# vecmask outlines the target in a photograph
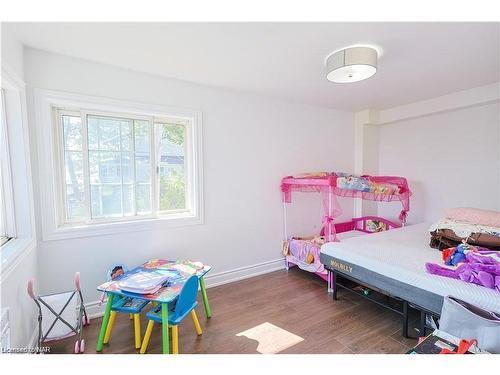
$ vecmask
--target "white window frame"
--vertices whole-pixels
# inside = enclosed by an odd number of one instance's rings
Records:
[[[6,63],[2,61],[0,79],[1,87],[4,91],[4,100],[6,121],[4,122],[6,138],[2,133],[1,139],[2,155],[2,163],[8,171],[10,187],[4,187],[5,198],[11,208],[8,208],[11,226],[15,231],[15,236],[0,248],[1,270],[2,279],[8,277],[29,254],[36,249],[37,240],[35,229],[35,218],[31,170],[29,134],[26,99],[26,85],[20,76]],[[7,141],[8,148],[4,147]]]
[[[7,122],[6,106],[4,89],[0,88],[1,93],[0,94],[1,101],[0,138],[1,176],[2,178],[0,182],[0,208],[2,211],[2,218],[4,219],[1,224],[3,228],[1,229],[9,240],[16,238],[16,223],[14,201],[14,197],[12,183],[11,158],[10,154],[9,137]]]
[[[42,231],[43,240],[53,240],[136,231],[201,224],[203,223],[202,136],[202,120],[200,111],[175,108],[97,97],[40,89],[34,89],[39,170]],[[82,125],[85,129],[84,117],[89,114],[117,117],[148,119],[153,132],[154,123],[165,121],[185,121],[188,134],[185,144],[186,150],[186,185],[189,190],[186,198],[188,210],[170,211],[166,214],[155,212],[156,202],[151,201],[153,214],[129,217],[98,220],[94,218],[91,222],[81,223],[65,223],[65,205],[62,189],[64,185],[64,160],[61,160],[62,132],[56,110],[81,113]],[[151,174],[157,173],[156,147],[153,143],[154,138],[151,132]],[[152,183],[152,197],[156,199],[158,187],[153,183],[159,179],[153,178]]]

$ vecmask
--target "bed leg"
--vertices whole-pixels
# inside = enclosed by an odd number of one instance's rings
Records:
[[[408,338],[408,303],[407,301],[403,301],[403,336],[406,338]]]
[[[332,286],[332,273],[331,271],[327,269],[327,292],[329,293],[333,291]]]
[[[426,312],[422,310],[420,312],[420,331],[419,335],[422,337],[426,335]]]
[[[333,300],[337,300],[337,273],[334,271],[332,271],[332,292]]]
[[[285,259],[285,270],[288,271],[289,269],[289,264],[286,258]]]

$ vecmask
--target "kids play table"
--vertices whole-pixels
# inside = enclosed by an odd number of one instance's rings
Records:
[[[205,274],[209,272],[211,267],[200,263],[184,260],[172,261],[161,259],[156,259],[147,262],[127,272],[118,279],[104,283],[97,287],[98,290],[106,293],[108,298],[97,343],[96,351],[101,352],[103,348],[103,343],[106,330],[108,324],[114,297],[117,296],[137,298],[161,304],[163,353],[168,355],[169,351],[168,318],[169,309],[167,306],[177,298],[185,282],[190,276],[195,275],[199,278],[200,287],[202,295],[205,311],[207,318],[211,317],[212,313],[209,304],[204,279]],[[174,270],[178,272],[179,277],[165,286],[161,288],[154,294],[132,294],[121,290],[118,284],[127,274],[150,269],[159,269]]]

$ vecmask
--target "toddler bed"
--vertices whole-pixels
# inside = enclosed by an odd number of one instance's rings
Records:
[[[321,248],[320,257],[321,263],[326,267],[333,290],[334,300],[338,291],[337,275],[384,292],[414,306],[418,309],[436,315],[440,314],[445,295],[451,295],[489,311],[500,312],[500,294],[495,290],[453,279],[430,274],[426,272],[425,263],[442,263],[441,252],[430,247],[428,243],[430,222],[400,228],[385,232],[372,234],[369,238],[350,238],[340,242],[332,242],[324,244]],[[407,325],[403,331],[406,333]],[[407,319],[403,311],[402,315]]]
[[[409,199],[411,192],[404,177],[384,176],[356,176],[341,172],[321,172],[317,173],[282,178],[281,189],[283,196],[284,220],[284,238],[282,250],[285,258],[285,264],[287,271],[291,265],[295,265],[304,270],[315,273],[327,281],[329,274],[320,260],[320,247],[327,242],[333,242],[377,232],[393,229],[404,225],[409,208]],[[287,226],[287,218],[286,207],[291,201],[292,191],[321,193],[324,214],[322,222],[322,229],[318,235],[303,237],[289,236]],[[358,198],[375,201],[400,201],[402,206],[398,224],[380,217],[370,216],[354,218],[347,222],[335,223],[336,218],[341,215],[342,211],[337,196],[345,197]]]

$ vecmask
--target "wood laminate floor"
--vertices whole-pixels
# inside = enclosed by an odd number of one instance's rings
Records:
[[[348,292],[340,290],[337,301],[333,301],[331,295],[326,292],[325,282],[312,274],[294,268],[289,271],[279,271],[208,289],[208,294],[213,313],[212,319],[206,319],[201,299],[197,311],[203,331],[203,336],[196,336],[191,320],[187,317],[179,327],[179,344],[180,353],[243,353],[253,354],[268,350],[275,343],[282,344],[279,353],[313,354],[318,353],[403,353],[415,344],[416,340],[404,338],[401,334],[401,320],[400,316]],[[110,343],[104,346],[103,353],[138,353],[133,344],[133,324],[126,314],[118,314]],[[261,336],[260,340],[237,335],[265,323],[269,323],[279,328],[278,336],[272,337]],[[100,327],[101,319],[95,319],[83,330],[86,343],[86,353],[95,353],[95,347]],[[75,339],[70,338],[51,343],[51,353],[72,353]],[[147,353],[161,353],[161,330],[159,325],[155,325]],[[143,334],[147,323],[143,315],[142,328]]]

